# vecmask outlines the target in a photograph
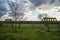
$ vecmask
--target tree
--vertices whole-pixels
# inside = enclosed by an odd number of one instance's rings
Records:
[[[17,15],[16,11],[18,7],[16,4],[17,3],[10,2],[8,3],[10,7],[11,12],[12,10],[13,16],[14,17],[16,18],[14,18],[16,22],[17,18],[16,17]]]
[[[38,19],[42,20],[44,17],[48,17],[48,15],[46,14],[39,14]]]
[[[43,16],[44,15],[39,14],[38,19],[41,19]]]
[[[44,17],[50,17],[46,14],[43,14]]]
[[[8,2],[8,4],[10,8],[11,12],[12,11],[14,19],[15,19],[16,22],[18,18],[19,19],[22,20],[23,19],[24,20],[23,18],[25,14],[23,13],[26,12],[26,8],[28,8],[27,4],[26,6],[25,3],[21,2],[20,3],[14,2]],[[20,18],[21,18],[21,19],[20,19]]]
[[[22,16],[21,13],[21,9],[20,11],[21,7],[20,9],[20,4],[19,4],[15,2],[8,2],[11,12],[12,11],[14,19],[15,19],[16,22],[18,18],[18,17]],[[23,14],[23,13],[22,12],[22,14]]]
[[[41,20],[45,17],[46,18],[49,16],[46,14],[39,14],[38,18]],[[45,25],[47,28],[47,32],[50,32],[49,28],[49,24],[45,23]]]

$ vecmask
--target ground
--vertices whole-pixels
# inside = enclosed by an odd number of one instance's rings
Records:
[[[0,40],[60,40],[60,25],[58,24],[50,24],[48,25],[49,27],[50,32],[47,32],[47,27],[43,24],[12,24],[14,25],[10,24],[1,24],[0,27]]]

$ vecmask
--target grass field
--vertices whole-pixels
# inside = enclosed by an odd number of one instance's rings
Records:
[[[10,24],[6,25],[8,24],[0,24],[0,40],[60,40],[60,24],[48,24],[50,32],[47,32],[47,28],[46,25],[42,24],[12,24],[14,25]]]

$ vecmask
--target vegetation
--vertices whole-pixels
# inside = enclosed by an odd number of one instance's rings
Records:
[[[14,25],[10,24],[2,24],[0,27],[0,40],[60,40],[60,25],[58,24],[51,24],[47,25],[49,26],[49,30],[52,32],[47,32],[46,28],[48,28],[43,24],[12,24]]]

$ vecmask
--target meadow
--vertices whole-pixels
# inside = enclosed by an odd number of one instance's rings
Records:
[[[46,25],[42,24],[5,24],[7,23],[3,24],[0,23],[0,40],[60,40],[60,24],[48,24],[50,32],[47,32],[47,28]]]

